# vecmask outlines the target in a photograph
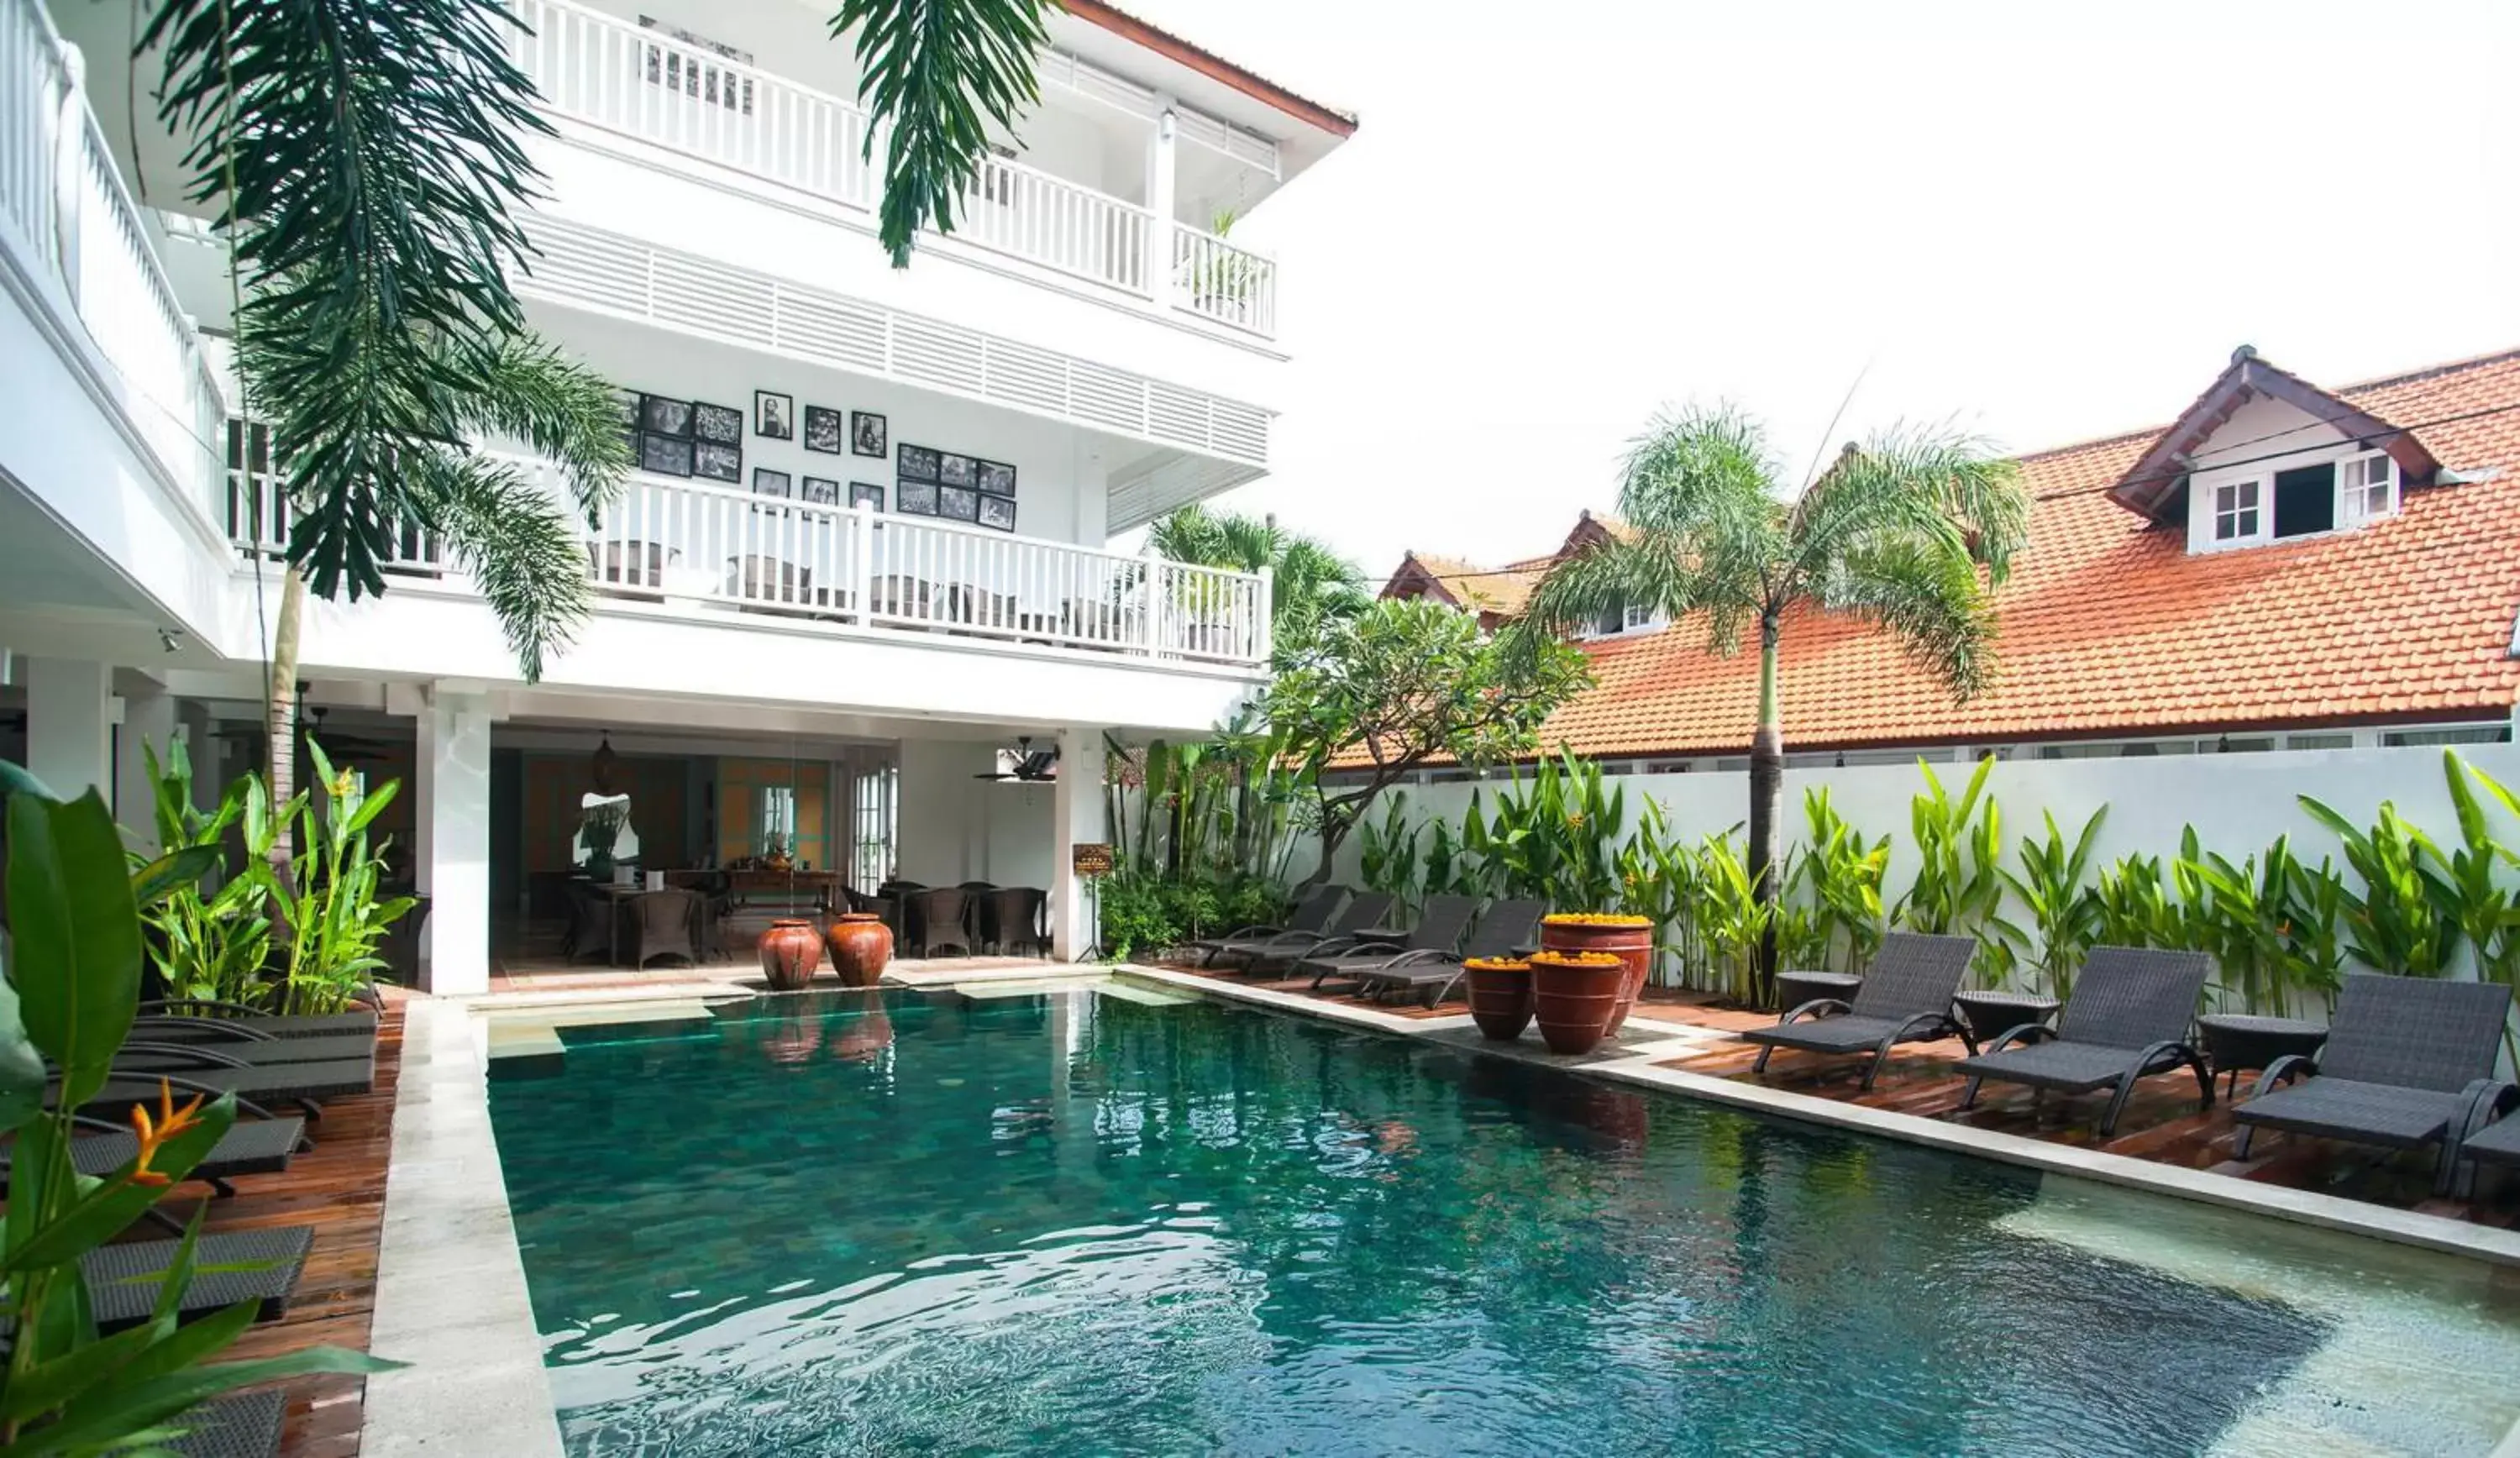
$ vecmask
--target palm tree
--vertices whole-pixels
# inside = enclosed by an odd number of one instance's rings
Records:
[[[266,690],[266,745],[273,797],[286,801],[294,780],[297,641],[304,597],[382,594],[382,563],[409,531],[431,534],[480,587],[530,683],[587,612],[586,564],[570,511],[593,517],[611,498],[630,460],[609,384],[528,334],[507,275],[529,251],[518,220],[539,180],[518,139],[550,128],[531,110],[533,89],[508,57],[509,11],[496,0],[152,0],[139,49],[163,48],[159,117],[187,141],[188,199],[211,209],[230,245],[230,280],[245,414],[271,423],[292,517]],[[561,467],[566,503],[465,443],[492,433],[510,438]]]
[[[1362,570],[1314,538],[1281,528],[1274,516],[1258,517],[1240,513],[1215,513],[1194,503],[1172,511],[1152,524],[1149,541],[1169,560],[1245,572],[1272,571],[1272,640],[1279,657],[1300,652],[1328,624],[1354,617],[1372,601]]]
[[[1711,651],[1728,654],[1755,628],[1760,653],[1758,707],[1750,753],[1749,869],[1763,903],[1777,903],[1783,744],[1778,708],[1778,645],[1789,625],[1815,612],[1851,613],[1886,629],[1911,660],[1939,679],[1960,702],[1984,688],[1992,668],[1996,624],[1991,595],[2025,537],[2028,507],[2013,465],[1971,438],[1946,432],[1893,429],[1846,451],[1797,497],[1787,491],[1755,421],[1729,408],[1659,415],[1633,444],[1623,467],[1619,510],[1633,533],[1556,566],[1535,591],[1517,630],[1530,641],[1552,638],[1631,604],[1680,618],[1703,612]],[[1772,921],[1759,959],[1762,982],[1773,976],[1776,947]]]

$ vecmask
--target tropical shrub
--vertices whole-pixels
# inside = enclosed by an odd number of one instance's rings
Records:
[[[156,839],[166,852],[200,849],[211,860],[211,876],[177,885],[142,913],[148,953],[169,996],[249,1003],[263,998],[272,929],[267,878],[251,873],[228,876],[222,846],[232,828],[241,834],[247,869],[267,863],[273,840],[273,817],[260,778],[248,774],[229,785],[216,811],[204,813],[195,806],[192,770],[183,740],[171,740],[165,762],[145,742],[142,747],[152,786]],[[202,888],[213,877],[220,882],[214,891],[204,896]]]
[[[1886,833],[1868,844],[1832,807],[1825,786],[1806,790],[1805,811],[1808,830],[1796,875],[1788,881],[1790,899],[1797,891],[1808,896],[1818,950],[1807,962],[1790,962],[1786,965],[1857,972],[1869,964],[1885,933],[1883,887],[1891,857],[1891,839]]]
[[[2030,955],[2030,967],[2059,998],[2070,996],[2072,978],[2092,946],[2102,919],[2098,894],[2087,881],[2096,836],[2106,815],[2105,807],[2092,813],[2069,847],[2052,814],[2045,814],[2046,838],[2024,837],[2019,846],[2020,872],[1998,870],[2002,880],[2021,906],[2029,924],[2026,928],[2000,915],[1990,915],[1990,925],[2008,943],[2007,953]]]

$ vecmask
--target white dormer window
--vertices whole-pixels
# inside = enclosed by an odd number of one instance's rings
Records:
[[[2233,543],[2254,540],[2260,536],[2262,481],[2252,479],[2217,485],[2213,492],[2213,540],[2218,543]]]
[[[1656,616],[1649,606],[1634,603],[1624,604],[1622,615],[1622,631],[1637,631],[1653,626]]]
[[[2349,524],[2360,523],[2394,514],[2398,504],[2398,473],[2395,462],[2383,452],[2347,459],[2340,466],[2341,518]]]

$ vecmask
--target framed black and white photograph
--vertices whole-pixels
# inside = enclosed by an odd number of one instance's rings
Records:
[[[969,488],[975,484],[976,474],[974,459],[968,456],[948,453],[939,458],[938,481],[943,485]]]
[[[788,472],[763,467],[756,467],[752,474],[752,489],[755,494],[775,496],[785,498],[791,496],[791,477]]]
[[[694,442],[686,438],[653,433],[643,433],[640,440],[640,464],[643,469],[658,473],[686,477],[693,475],[695,466]]]
[[[692,443],[693,474],[703,479],[740,484],[742,479],[741,447],[707,440],[698,440]]]
[[[904,479],[896,484],[895,508],[899,513],[934,516],[938,513],[938,489],[933,483]]]
[[[877,458],[885,457],[889,452],[887,417],[865,412],[852,412],[852,450],[856,455]]]
[[[977,495],[968,488],[948,485],[938,487],[938,516],[966,521],[977,519]]]
[[[688,438],[692,432],[692,407],[690,402],[646,394],[641,401],[641,423],[644,430],[652,434]]]
[[[837,506],[839,499],[839,484],[833,480],[807,476],[802,478],[800,499],[806,503]]]
[[[755,433],[767,439],[792,440],[794,432],[792,396],[762,390],[756,390],[754,406],[755,418],[754,425]]]
[[[977,496],[977,521],[980,525],[1011,533],[1015,529],[1016,504],[1012,498],[984,493]]]
[[[896,471],[901,479],[934,483],[938,478],[939,453],[930,448],[907,444],[900,448]]]
[[[851,482],[849,505],[853,508],[865,507],[877,512],[884,511],[885,488],[879,484],[860,482]]]
[[[843,418],[839,410],[807,404],[803,413],[803,445],[806,450],[830,454],[843,453],[842,435]]]
[[[697,440],[740,447],[743,432],[742,412],[738,408],[694,401],[691,406],[692,433]]]
[[[1016,468],[1009,464],[983,460],[978,462],[975,484],[980,492],[1007,497],[1015,496]]]
[[[641,426],[642,395],[632,391],[621,391],[616,394],[616,401],[620,414],[620,423],[625,430],[635,430]]]

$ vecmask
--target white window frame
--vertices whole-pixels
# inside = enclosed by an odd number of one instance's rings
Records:
[[[2211,548],[2222,550],[2272,540],[2272,475],[2251,475],[2218,482],[2207,489],[2206,536]],[[2221,530],[2225,517],[2230,517],[2234,531],[2226,537]],[[2227,508],[2223,504],[2223,493],[2231,492],[2232,505]],[[2248,531],[2238,529],[2243,517],[2252,521]]]
[[[2395,461],[2384,452],[2376,451],[2348,456],[2337,464],[2339,501],[2335,518],[2342,527],[2360,526],[2396,515],[2402,501],[2402,474]],[[2383,469],[2384,479],[2376,482],[2363,478],[2374,464]],[[2380,492],[2384,502],[2375,509],[2369,505],[2373,491]]]
[[[2199,553],[2280,543],[2308,541],[2362,527],[2396,514],[2403,503],[2404,473],[2385,452],[2366,450],[2350,441],[2281,459],[2214,470],[2200,470],[2190,477],[2189,552]],[[2335,496],[2331,526],[2325,530],[2277,538],[2274,479],[2281,472],[2322,465],[2333,468]],[[2256,530],[2227,538],[2215,535],[2223,517],[2236,513],[2221,509],[2221,492],[2254,485],[2256,492]],[[2385,463],[2387,508],[2375,513],[2362,508],[2373,483],[2359,479],[2372,462]]]

